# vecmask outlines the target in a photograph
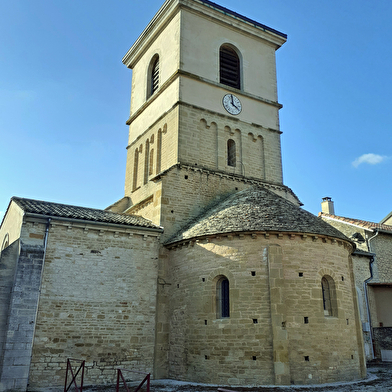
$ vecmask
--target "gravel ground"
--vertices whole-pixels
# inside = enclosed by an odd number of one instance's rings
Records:
[[[392,363],[384,363],[382,364],[375,364],[369,365],[367,370],[368,376],[366,379],[358,382],[326,384],[317,386],[291,386],[287,387],[269,386],[242,388],[236,387],[232,387],[232,391],[241,392],[322,392],[326,391],[345,392],[383,392],[392,391]],[[219,386],[215,385],[198,384],[181,382],[170,380],[159,380],[151,382],[151,392],[216,392]],[[84,387],[82,392],[115,392],[115,386],[107,387]],[[46,389],[39,392],[61,392],[62,389]],[[125,388],[121,388],[119,392],[125,392]],[[135,390],[135,387],[130,387],[131,392]],[[145,392],[144,387],[141,392]],[[70,392],[73,392],[71,387]]]

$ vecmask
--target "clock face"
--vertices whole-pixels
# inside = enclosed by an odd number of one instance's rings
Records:
[[[233,115],[237,115],[241,112],[242,108],[242,106],[240,100],[235,95],[231,94],[226,94],[223,98],[223,102],[222,100],[223,105],[227,112]]]

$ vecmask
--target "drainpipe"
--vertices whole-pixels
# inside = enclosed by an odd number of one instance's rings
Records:
[[[48,218],[48,219],[45,232],[44,243],[44,252],[43,261],[45,261],[46,252],[47,248],[48,238],[50,222],[51,222],[51,218]]]
[[[369,263],[370,277],[364,281],[364,286],[365,300],[368,319],[369,325],[370,338],[372,351],[372,359],[376,358],[375,357],[375,354],[373,336],[371,317],[370,310],[368,294],[367,287],[368,283],[373,279],[373,270],[372,266],[376,259],[376,255],[374,252],[374,255],[370,261]],[[376,237],[379,233],[377,229],[375,235],[368,239],[367,239],[369,251],[373,253],[371,247],[370,241]]]

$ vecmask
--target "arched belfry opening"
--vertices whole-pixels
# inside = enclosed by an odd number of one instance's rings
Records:
[[[220,70],[220,83],[239,89],[241,88],[240,65],[240,59],[236,51],[229,45],[225,44],[220,47]]]
[[[160,70],[160,62],[159,55],[155,55],[152,59],[150,63],[148,75],[148,97],[152,96],[158,89],[159,88]]]

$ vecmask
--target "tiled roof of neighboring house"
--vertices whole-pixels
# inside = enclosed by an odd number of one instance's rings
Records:
[[[168,244],[197,237],[227,233],[261,231],[265,231],[316,234],[314,235],[325,235],[344,240],[350,241],[345,235],[321,219],[297,206],[287,200],[268,190],[262,187],[254,186],[231,195],[216,205],[194,220],[190,225],[167,241],[166,244]]]
[[[27,213],[37,214],[45,216],[64,218],[82,220],[102,223],[117,224],[162,230],[161,228],[155,225],[150,221],[142,217],[133,215],[121,214],[103,210],[55,203],[16,197],[10,198],[14,202]]]
[[[380,230],[390,232],[392,233],[392,226],[379,223],[355,219],[344,217],[333,215],[326,213],[321,212],[317,215],[320,217],[323,217],[332,219],[344,222],[350,224],[358,226],[372,231],[376,230]]]

